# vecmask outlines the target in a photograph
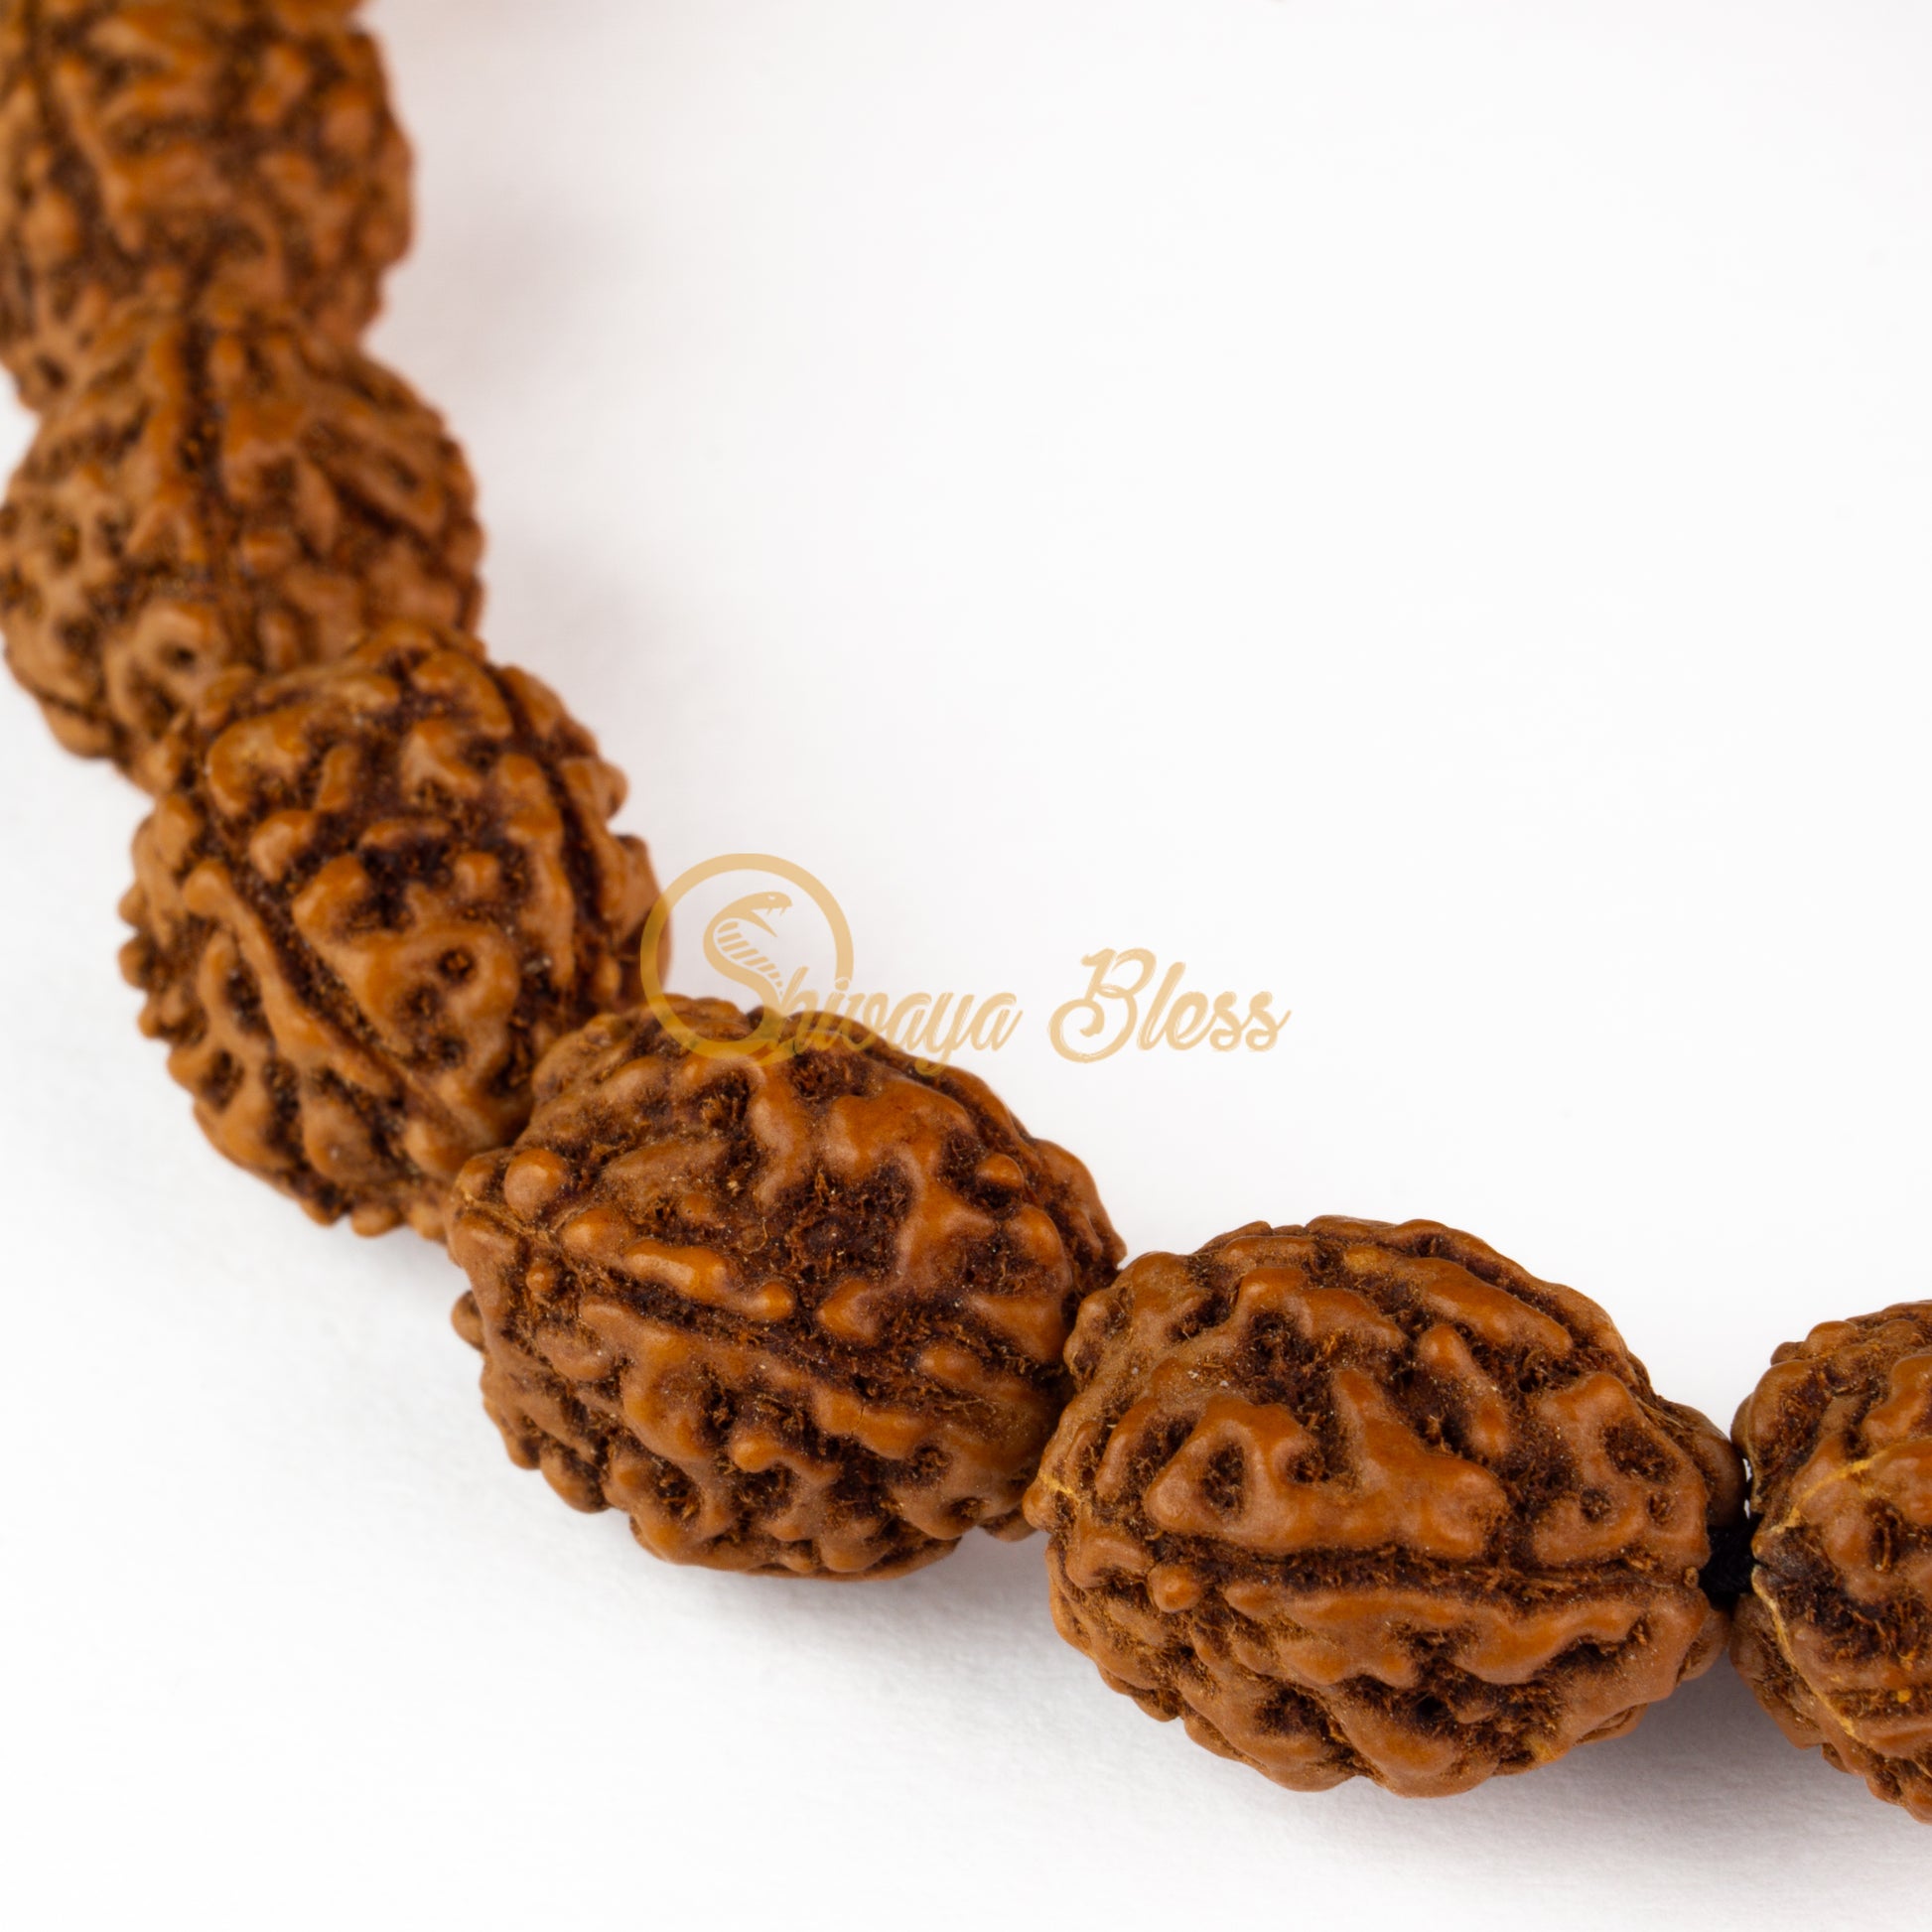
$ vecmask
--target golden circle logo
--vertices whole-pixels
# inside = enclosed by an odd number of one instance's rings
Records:
[[[855,965],[851,927],[836,897],[817,877],[789,861],[771,854],[742,853],[718,856],[684,872],[664,890],[648,915],[639,944],[644,1002],[655,1018],[687,1050],[704,1057],[781,1059],[811,1041],[797,1033],[781,1039],[789,1013],[797,1010],[805,968],[797,968],[788,979],[780,963],[781,931],[789,915],[809,904],[820,915],[830,940],[833,989],[840,994],[850,987]],[[671,915],[678,903],[709,882],[737,877],[768,883],[736,894],[709,915],[700,946],[708,966],[749,995],[759,1016],[752,1035],[719,1040],[697,1034],[678,1013],[663,987],[665,940]]]

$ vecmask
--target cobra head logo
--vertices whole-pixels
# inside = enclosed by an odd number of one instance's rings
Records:
[[[813,874],[773,854],[741,853],[721,856],[690,869],[664,890],[646,921],[639,952],[645,1001],[659,1022],[689,1050],[708,1057],[773,1058],[796,1047],[777,1038],[788,1006],[806,975],[792,948],[811,946],[814,935],[795,924],[816,914],[828,935],[833,985],[842,989],[851,983],[854,962],[851,929],[838,900]],[[662,977],[671,911],[698,889],[720,879],[747,886],[710,914],[703,929],[701,952],[706,965],[731,985],[738,1004],[762,1009],[756,1029],[747,1038],[724,1040],[702,1037],[686,1025],[666,996]]]

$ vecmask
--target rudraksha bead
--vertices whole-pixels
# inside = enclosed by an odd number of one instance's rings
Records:
[[[1820,1747],[1829,1763],[1863,1777],[1875,1795],[1932,1824],[1932,1301],[1816,1326],[1804,1342],[1785,1344],[1735,1420],[1733,1439],[1751,1467],[1752,1565],[1750,1588],[1737,1605],[1731,1652],[1742,1675],[1794,1744]]]
[[[668,1560],[730,1570],[839,1578],[892,1576],[944,1557],[971,1528],[1026,1535],[1019,1504],[1068,1389],[1060,1353],[1081,1297],[1111,1277],[1122,1251],[1083,1167],[1060,1149],[1028,1134],[981,1080],[805,1017],[786,1021],[767,1053],[709,1053],[700,1042],[747,1042],[754,1023],[724,1002],[668,1002],[673,1028],[647,1007],[600,1020],[552,1050],[537,1074],[538,1108],[515,1146],[474,1160],[457,1182],[450,1247],[472,1279],[456,1324],[483,1353],[483,1399],[517,1463],[539,1468],[574,1506],[623,1509],[644,1548]]]
[[[47,416],[0,508],[0,612],[10,664],[69,751],[110,758],[150,791],[161,784],[156,750],[170,723],[211,677],[232,664],[273,672],[337,656],[377,623],[396,617],[474,627],[482,597],[476,571],[482,545],[469,470],[438,416],[396,376],[287,318],[226,312],[180,318],[137,310],[108,329],[89,377]]]
[[[446,1189],[469,1157],[512,1138],[528,1116],[535,1062],[554,1041],[635,989],[637,932],[657,893],[641,843],[608,830],[624,782],[548,689],[520,670],[487,664],[474,638],[398,621],[341,660],[266,680],[232,671],[211,684],[166,745],[172,782],[135,838],[135,884],[122,908],[137,933],[122,955],[127,976],[147,993],[142,1029],[170,1042],[170,1072],[196,1096],[196,1116],[215,1147],[328,1221],[345,1213],[359,1232],[380,1232],[404,1219],[430,1237],[442,1234]]]
[[[1714,1533],[1740,1516],[1742,1474],[1725,1439],[1697,1412],[1658,1398],[1602,1310],[1572,1290],[1538,1281],[1479,1241],[1438,1225],[1323,1218],[1302,1227],[1238,1229],[1189,1256],[1144,1255],[1083,1307],[1066,1357],[1078,1384],[1026,1504],[1031,1521],[1048,1532],[1052,1606],[1061,1633],[1156,1718],[1180,1718],[1195,1740],[1299,1790],[1365,1776],[1403,1795],[1443,1795],[1549,1762],[1579,1743],[1617,1735],[1721,1650],[1727,1618],[1700,1587]]]
[[[211,293],[293,312],[342,345],[351,345],[378,308],[380,276],[409,242],[409,150],[392,114],[375,45],[352,25],[353,0],[195,0],[175,5],[133,0],[18,0],[0,10],[0,353],[31,405],[44,408],[70,388],[98,334],[118,309],[146,301],[177,311]]]

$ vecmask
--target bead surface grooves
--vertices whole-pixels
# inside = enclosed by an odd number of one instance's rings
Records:
[[[135,838],[135,884],[122,908],[137,934],[123,952],[126,975],[147,994],[142,1029],[171,1043],[170,1070],[196,1097],[197,1119],[222,1153],[297,1198],[319,1220],[349,1214],[360,1232],[380,1232],[401,1220],[438,1237],[447,1186],[468,1157],[510,1139],[527,1117],[535,1061],[557,1038],[635,990],[635,938],[657,890],[641,843],[607,828],[624,783],[551,692],[522,671],[488,664],[468,635],[399,621],[342,660],[266,680],[235,670],[210,684],[164,749],[172,783]]]
[[[116,313],[147,300],[179,312],[211,295],[264,311],[286,308],[341,345],[351,345],[377,311],[381,273],[404,252],[410,236],[409,148],[391,112],[375,43],[351,24],[353,0],[201,0],[195,5],[118,5],[115,0],[14,0],[0,12],[0,351],[31,407],[44,408],[70,389],[101,329]]]
[[[455,1190],[451,1250],[472,1277],[456,1325],[484,1352],[483,1395],[515,1461],[541,1470],[576,1507],[624,1509],[644,1547],[673,1561],[773,1574],[882,1577],[943,1557],[971,1527],[1026,1534],[1018,1506],[1067,1391],[1060,1353],[1081,1296],[1111,1277],[1122,1251],[1083,1168],[1061,1150],[1031,1137],[978,1079],[839,1035],[793,1052],[803,1022],[787,1023],[771,1060],[694,1052],[647,1011],[601,1019],[552,1051],[537,1074],[538,1108],[516,1146],[472,1161]],[[746,1039],[753,1023],[726,1003],[678,1001],[671,1008],[702,1039]]]
[[[1856,1319],[1823,1323],[1802,1343],[1786,1343],[1736,1417],[1733,1439],[1752,1466],[1753,1567],[1749,1592],[1738,1603],[1731,1652],[1739,1670],[1794,1744],[1819,1747],[1834,1766],[1863,1776],[1875,1795],[1932,1824],[1932,1303],[1917,1302]]]
[[[438,415],[377,363],[286,318],[223,311],[180,317],[140,308],[120,315],[99,337],[86,377],[49,411],[0,507],[0,618],[14,674],[40,701],[61,743],[80,755],[107,757],[151,792],[162,785],[161,739],[209,678],[232,664],[270,673],[337,657],[376,624],[395,617],[474,627],[483,602],[476,569],[483,547],[469,469]]]
[[[1728,1444],[1700,1414],[1657,1397],[1602,1311],[1573,1291],[1538,1281],[1475,1239],[1426,1221],[1397,1226],[1331,1217],[1294,1228],[1244,1227],[1189,1256],[1144,1255],[1083,1308],[1067,1357],[1077,1385],[1026,1506],[1048,1533],[1053,1611],[1063,1636],[1094,1659],[1107,1682],[1210,1748],[1305,1791],[1364,1775],[1403,1795],[1443,1795],[1547,1762],[1579,1743],[1617,1735],[1721,1650],[1727,1619],[1698,1586],[1714,1528],[1740,1518],[1742,1473]]]

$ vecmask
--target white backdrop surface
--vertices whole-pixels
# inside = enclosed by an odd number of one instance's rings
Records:
[[[1893,0],[381,0],[371,11],[418,153],[419,235],[372,345],[450,414],[483,482],[492,649],[555,683],[624,766],[661,875],[743,848],[788,855],[840,895],[869,984],[1016,990],[1028,1019],[1005,1051],[966,1062],[1091,1166],[1131,1247],[1186,1247],[1247,1218],[1435,1215],[1605,1303],[1663,1390],[1725,1421],[1775,1345],[1822,1319],[1932,1292],[1927,703],[1932,694],[1932,12]],[[672,1571],[506,1463],[446,1313],[458,1281],[427,1243],[321,1232],[205,1147],[113,968],[135,794],[57,751],[25,698],[0,692],[9,933],[0,1045],[8,1235],[0,1750],[12,1784],[0,1900],[13,1924],[983,1926],[1378,1923],[1753,1926],[1922,1924],[1932,1838],[1782,1738],[1725,1665],[1617,1741],[1449,1803],[1280,1792],[1115,1698],[1048,1624],[1039,1546],[985,1540],[904,1583],[826,1588]],[[1147,946],[1207,990],[1269,988],[1294,1015],[1273,1053],[1056,1057],[1043,1025],[1099,947]]]

